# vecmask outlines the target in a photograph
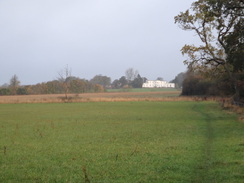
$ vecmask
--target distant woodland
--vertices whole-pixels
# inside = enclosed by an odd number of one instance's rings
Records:
[[[106,89],[111,88],[117,89],[122,88],[142,88],[142,84],[147,80],[145,77],[141,77],[138,71],[130,68],[125,71],[125,76],[121,76],[119,79],[115,79],[112,83],[111,78],[107,76],[99,75],[94,76],[91,80],[82,79],[78,77],[72,76],[71,70],[67,65],[63,70],[59,72],[56,80],[49,81],[36,84],[32,85],[22,85],[17,75],[13,75],[8,84],[3,85],[0,89],[0,95],[20,95],[43,94],[59,94],[76,93],[99,92],[104,92]],[[157,79],[162,79],[161,77]]]

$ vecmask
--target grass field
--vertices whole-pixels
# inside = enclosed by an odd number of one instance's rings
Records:
[[[120,89],[107,89],[107,92],[169,92],[173,91],[173,92],[177,91],[181,91],[180,90],[173,88],[124,88]]]
[[[62,182],[123,183],[131,182],[135,183],[188,182],[236,182],[244,182],[244,123],[237,120],[237,115],[229,114],[221,110],[217,103],[211,102],[150,102],[142,101],[140,102],[105,102],[34,104],[0,104],[0,182]]]

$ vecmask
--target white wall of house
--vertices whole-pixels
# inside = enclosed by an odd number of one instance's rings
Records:
[[[169,83],[165,81],[155,80],[148,80],[144,83],[143,83],[142,87],[145,88],[175,88],[175,83]]]

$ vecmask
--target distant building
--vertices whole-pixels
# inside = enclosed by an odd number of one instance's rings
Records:
[[[148,80],[144,83],[143,83],[142,87],[145,88],[175,88],[175,83],[169,83],[165,81],[155,80]]]

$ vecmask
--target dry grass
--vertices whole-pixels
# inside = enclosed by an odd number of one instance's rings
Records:
[[[239,116],[239,120],[243,122],[244,122],[244,107],[238,106],[233,104],[231,99],[229,98],[225,99],[223,101],[223,98],[221,102],[220,100],[223,109],[227,110],[229,114],[230,113],[237,113]]]
[[[69,94],[67,100],[64,96],[64,94],[60,94],[38,95],[27,95],[5,96],[0,96],[0,103],[52,103],[73,102],[106,102],[127,101],[173,101],[190,100],[188,101],[196,100],[191,97],[179,97],[180,93],[179,91],[163,91],[161,92],[132,92],[102,93],[91,93],[73,94]]]

